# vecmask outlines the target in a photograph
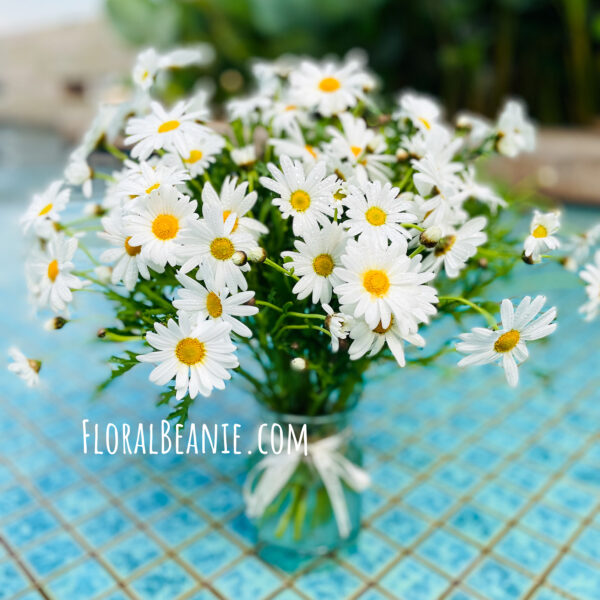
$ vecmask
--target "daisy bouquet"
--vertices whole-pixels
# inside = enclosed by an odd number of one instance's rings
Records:
[[[65,177],[35,198],[23,218],[24,230],[36,239],[26,272],[35,305],[55,311],[61,327],[68,321],[71,302],[80,289],[94,285],[114,304],[115,322],[98,333],[103,339],[122,343],[111,378],[120,376],[141,362],[153,365],[149,380],[164,388],[159,401],[169,407],[169,417],[185,423],[191,403],[224,386],[234,373],[247,382],[258,401],[275,412],[311,417],[342,413],[357,402],[368,366],[382,360],[403,368],[408,360],[426,363],[455,347],[446,342],[434,351],[426,351],[426,325],[442,314],[477,314],[485,325],[462,335],[456,349],[464,354],[460,366],[496,362],[504,368],[509,385],[517,385],[519,364],[528,358],[527,344],[554,331],[555,308],[542,313],[544,297],[524,298],[515,309],[509,299],[485,299],[485,287],[522,259],[536,264],[557,247],[558,213],[535,213],[528,239],[519,239],[504,225],[499,213],[517,209],[477,179],[474,165],[479,157],[495,153],[515,157],[534,148],[535,131],[520,103],[509,100],[495,123],[470,114],[459,115],[454,124],[444,121],[441,108],[432,99],[408,91],[391,101],[377,91],[377,79],[369,72],[361,54],[324,62],[294,58],[252,65],[257,84],[252,95],[228,101],[221,113],[212,111],[208,95],[202,89],[170,106],[161,100],[162,83],[171,69],[205,61],[206,48],[159,55],[152,50],[141,54],[133,72],[133,97],[119,105],[105,105],[66,166]],[[73,186],[90,196],[94,181],[102,184],[101,201],[85,204],[83,217],[70,221],[64,219]],[[104,153],[115,157],[112,169],[94,167],[95,157]],[[89,236],[99,236],[106,245],[98,254],[88,244]],[[360,477],[339,477],[361,489]],[[292,478],[284,481],[280,490],[294,490]],[[593,268],[586,277],[598,279]]]

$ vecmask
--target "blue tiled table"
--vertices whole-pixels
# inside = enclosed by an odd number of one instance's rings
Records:
[[[113,349],[94,340],[94,330],[106,322],[106,307],[91,294],[81,297],[79,311],[89,317],[48,335],[27,310],[19,254],[22,245],[15,227],[24,186],[20,178],[31,163],[0,169],[3,266],[1,272],[2,351],[15,342],[30,355],[44,358],[42,391],[29,391],[2,369],[0,373],[0,599],[30,600],[42,598],[77,600],[260,598],[451,600],[599,600],[600,594],[600,377],[597,339],[600,326],[584,324],[575,312],[584,295],[573,276],[549,265],[538,269],[535,279],[526,265],[519,267],[513,281],[500,284],[493,294],[545,293],[559,308],[559,328],[549,343],[532,344],[530,361],[522,368],[522,385],[516,393],[507,388],[497,367],[458,372],[450,367],[454,356],[437,369],[375,370],[356,422],[374,484],[364,497],[364,528],[356,544],[328,557],[295,559],[275,553],[257,556],[253,530],[243,514],[240,486],[246,466],[244,456],[86,456],[82,454],[81,419],[103,422],[156,421],[166,414],[153,406],[156,391],[146,380],[148,370],[141,365],[98,400],[90,400],[91,390],[107,371],[102,361]],[[200,404],[192,417],[201,421],[238,422],[250,427],[259,419],[251,398],[237,385]],[[450,319],[438,324],[430,340],[458,333]],[[584,221],[591,215],[573,212],[571,218]]]

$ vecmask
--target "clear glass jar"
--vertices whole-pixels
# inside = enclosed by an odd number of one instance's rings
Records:
[[[353,540],[360,530],[361,493],[355,490],[341,477],[336,477],[339,484],[338,512],[341,502],[345,505],[345,535],[341,534],[328,490],[316,465],[310,449],[307,457],[301,449],[301,455],[293,472],[281,489],[260,515],[254,519],[258,534],[258,541],[267,547],[275,547],[302,554],[323,554]],[[277,423],[282,428],[283,438],[287,443],[289,428],[293,429],[295,439],[301,439],[303,426],[306,426],[307,447],[327,438],[337,454],[359,468],[362,464],[362,452],[355,440],[350,427],[351,411],[313,417],[280,414],[265,409],[262,422],[268,425],[262,428],[270,435],[271,425]],[[252,459],[252,468],[256,467],[266,456],[255,453]],[[267,471],[263,469],[253,483],[253,491]],[[270,443],[264,443],[266,450]]]

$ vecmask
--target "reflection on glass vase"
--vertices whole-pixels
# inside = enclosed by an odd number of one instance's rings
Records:
[[[361,492],[369,485],[369,477],[362,469],[362,452],[353,436],[350,426],[351,411],[313,417],[278,414],[270,411],[265,413],[263,431],[266,438],[263,448],[271,450],[271,431],[275,437],[275,450],[279,445],[279,429],[275,424],[280,425],[283,438],[283,453],[254,454],[245,489],[245,496],[248,514],[256,524],[259,542],[267,546],[274,546],[302,554],[321,554],[332,550],[356,537],[360,527]],[[288,453],[288,432],[292,430],[292,443]],[[294,444],[293,439],[308,443]]]

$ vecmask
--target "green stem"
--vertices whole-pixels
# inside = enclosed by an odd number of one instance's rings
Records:
[[[265,264],[289,277],[290,277],[297,281],[299,280],[299,278],[281,266],[270,259],[266,258],[264,262],[264,264]]]
[[[282,313],[283,311],[281,308],[269,302],[260,300],[255,300],[255,304],[260,306],[264,306],[268,308],[270,308],[279,312]]]
[[[200,183],[194,179],[192,179],[187,182],[187,183],[192,185],[196,190],[198,192],[201,194],[203,189]]]
[[[143,340],[145,337],[138,335],[124,335],[115,333],[107,330],[104,335],[102,339],[110,341],[121,342],[137,340]]]
[[[425,231],[425,228],[422,227],[412,223],[402,223],[401,225],[406,228],[410,228],[415,229],[421,232]]]
[[[104,181],[113,182],[117,180],[111,175],[106,173],[95,171],[94,172],[93,177],[96,179],[106,180]]]
[[[412,258],[417,255],[424,251],[426,248],[425,246],[421,245],[419,245],[409,256],[409,258]]]
[[[478,312],[483,315],[490,326],[493,330],[497,330],[498,328],[496,320],[491,313],[469,300],[465,298],[461,297],[447,296],[441,296],[438,298],[439,302],[459,302],[464,304],[470,307]]]
[[[129,159],[128,155],[124,153],[113,145],[106,141],[105,145],[105,149],[116,158],[120,161],[124,161]]]
[[[398,185],[398,187],[401,191],[413,175],[413,168],[408,168],[407,172],[401,181]]]
[[[322,327],[314,325],[307,324],[305,325],[287,325],[279,329],[274,337],[274,341],[278,339],[285,330],[298,330],[311,329],[319,331],[324,333],[331,337],[331,333],[326,329]]]

